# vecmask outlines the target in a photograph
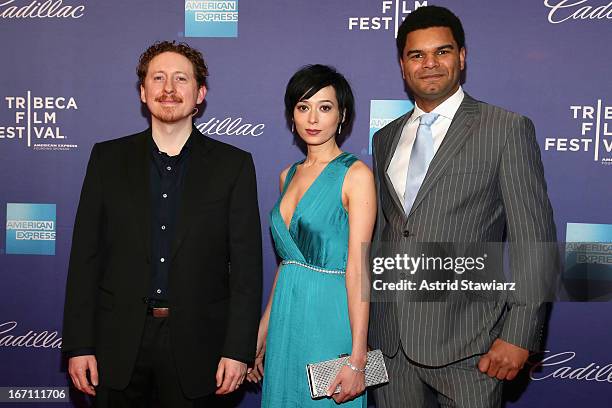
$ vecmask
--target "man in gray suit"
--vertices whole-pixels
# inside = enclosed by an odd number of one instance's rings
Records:
[[[408,245],[412,243],[499,243],[506,241],[510,244],[510,265],[517,287],[516,292],[502,291],[482,295],[489,301],[474,301],[472,295],[448,291],[436,301],[423,301],[415,291],[399,291],[379,302],[374,294],[371,306],[370,345],[384,351],[391,383],[374,391],[378,407],[500,407],[503,380],[512,380],[525,363],[530,351],[539,348],[544,320],[544,308],[540,298],[527,296],[524,291],[541,284],[542,257],[529,256],[520,247],[531,249],[556,240],[556,233],[533,123],[528,118],[476,100],[463,92],[460,82],[466,55],[463,28],[458,18],[446,8],[428,6],[419,8],[409,15],[399,28],[397,42],[402,76],[415,101],[415,109],[378,131],[374,137],[374,170],[377,183],[379,211],[373,244],[374,256],[385,253],[383,247]]]

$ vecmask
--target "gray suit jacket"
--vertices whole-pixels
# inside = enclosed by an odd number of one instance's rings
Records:
[[[407,216],[387,173],[404,125],[412,111],[389,124],[375,134],[373,144],[374,169],[378,196],[378,214],[373,243],[373,254],[382,254],[386,243],[397,244],[416,242],[472,242],[485,243],[494,242],[527,243],[527,253],[533,247],[530,243],[553,242],[557,239],[552,210],[547,194],[543,169],[533,124],[528,118],[476,100],[466,94],[439,149],[433,159],[411,210]],[[514,293],[502,292],[487,301],[475,301],[460,293],[451,293],[446,301],[415,301],[413,291],[397,292],[392,301],[378,301],[374,296],[371,304],[370,345],[381,349],[389,356],[395,355],[401,345],[410,359],[429,366],[441,366],[469,356],[486,353],[496,337],[527,349],[536,350],[541,338],[544,310],[542,302],[527,301],[528,296],[518,290]],[[524,292],[532,280],[538,280],[543,266],[539,257],[514,249],[510,253],[510,264],[514,279]]]

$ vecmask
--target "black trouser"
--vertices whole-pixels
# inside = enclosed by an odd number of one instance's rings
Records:
[[[167,318],[157,318],[147,315],[144,331],[138,355],[130,382],[125,390],[115,390],[104,387],[98,387],[95,406],[99,408],[126,408],[139,407],[146,408],[159,406],[163,408],[183,408],[210,407],[215,405],[215,396],[206,397],[195,400],[187,399],[182,392],[179,382],[175,363],[170,346],[168,322]]]

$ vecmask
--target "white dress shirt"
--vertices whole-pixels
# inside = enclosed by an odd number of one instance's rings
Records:
[[[413,112],[403,128],[399,141],[388,168],[387,173],[398,195],[403,203],[408,167],[411,153],[420,121],[420,117],[426,113],[419,106],[415,104]],[[434,144],[434,157],[444,138],[451,124],[452,120],[464,97],[464,92],[460,86],[455,93],[432,111],[439,114],[439,116],[431,127]]]

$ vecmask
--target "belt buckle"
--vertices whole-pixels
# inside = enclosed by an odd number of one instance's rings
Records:
[[[151,313],[153,317],[158,318],[164,318],[169,316],[169,308],[165,307],[167,308],[151,308]]]

